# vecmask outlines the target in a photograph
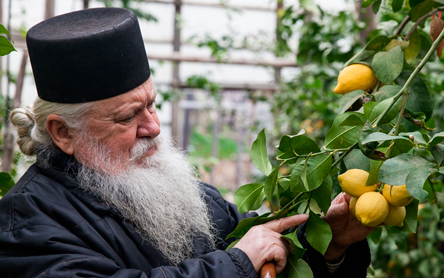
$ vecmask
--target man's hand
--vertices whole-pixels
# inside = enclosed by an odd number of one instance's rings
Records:
[[[302,224],[308,219],[308,215],[297,215],[289,217],[283,218],[271,221],[265,224],[252,227],[234,247],[242,250],[248,256],[258,274],[264,264],[269,261],[275,261],[277,274],[278,273],[283,270],[286,264],[288,254],[290,253],[291,249],[290,245],[285,240],[280,237],[282,232],[295,226]]]
[[[330,226],[332,233],[332,240],[324,256],[326,261],[332,263],[340,259],[350,245],[366,238],[374,228],[365,226],[356,219],[351,213],[349,209],[350,196],[345,193],[340,193],[332,202],[327,214],[323,218]]]

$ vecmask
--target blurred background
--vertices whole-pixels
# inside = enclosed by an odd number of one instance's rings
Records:
[[[216,186],[225,198],[232,201],[233,192],[243,184],[263,181],[264,177],[250,162],[250,148],[258,133],[265,128],[271,162],[277,153],[276,145],[284,134],[295,135],[303,129],[307,135],[322,145],[326,134],[337,113],[340,97],[332,92],[342,66],[373,37],[379,34],[393,34],[403,18],[391,11],[391,0],[382,0],[377,18],[370,8],[362,8],[362,0],[123,0],[0,0],[0,22],[10,31],[16,51],[0,59],[0,122],[1,126],[0,142],[1,172],[9,172],[16,182],[33,161],[21,154],[15,144],[14,131],[6,119],[9,111],[15,107],[25,107],[34,101],[37,95],[25,43],[26,30],[46,18],[81,9],[110,6],[131,9],[138,15],[152,72],[153,81],[158,91],[157,105],[163,133],[172,138],[178,146],[188,153],[189,158],[198,171],[202,180]],[[444,277],[444,256],[441,250],[444,245],[444,234],[439,214],[444,212],[432,206],[423,205],[417,234],[400,233],[389,237],[383,233],[379,241],[369,240],[372,254],[372,263],[368,277]],[[443,66],[436,57],[422,72],[435,105],[433,119],[435,131],[442,131],[444,110]],[[283,172],[292,170],[281,168]]]

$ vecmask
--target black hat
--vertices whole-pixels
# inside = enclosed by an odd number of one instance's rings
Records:
[[[37,24],[28,31],[26,39],[38,94],[40,98],[51,102],[64,103],[77,103],[93,101],[107,98],[122,94],[135,88],[145,82],[150,77],[150,70],[142,36],[136,15],[132,11],[118,8],[96,8],[73,12],[54,17]]]

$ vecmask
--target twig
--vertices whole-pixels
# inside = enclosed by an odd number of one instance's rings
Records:
[[[409,31],[406,36],[405,35],[404,41],[408,41],[410,37],[414,31],[421,23],[434,14],[439,11],[443,11],[444,10],[444,6],[442,7],[436,8],[423,16],[417,20],[415,24],[413,26]]]
[[[394,136],[397,136],[399,133],[401,122],[404,114],[405,106],[406,108],[407,98],[409,94],[409,92],[408,91],[403,94],[403,99],[402,104],[399,115],[395,128]]]
[[[380,116],[372,122],[372,127],[374,128],[378,125],[381,120],[389,111],[400,97],[405,93],[412,82],[427,62],[431,56],[434,52],[440,42],[444,37],[444,28],[443,30],[439,35],[437,39],[432,43],[432,45],[427,53],[420,63],[415,69],[409,77],[402,88],[401,89],[393,98],[392,102],[386,108]]]
[[[411,20],[411,17],[409,16],[407,16],[401,23],[396,32],[395,35],[400,35],[402,31],[410,20]]]
[[[350,152],[358,146],[358,142],[355,142],[347,151],[342,154],[341,155],[332,165],[331,168],[332,169],[338,165],[336,164],[339,164]]]

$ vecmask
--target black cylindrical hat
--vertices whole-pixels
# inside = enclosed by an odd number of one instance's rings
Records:
[[[143,40],[136,15],[132,11],[118,8],[95,8],[68,13],[48,19],[34,26],[28,31],[26,39],[30,59],[39,98],[52,102],[63,103],[76,103],[87,102],[109,98],[130,91],[145,82],[150,77],[150,70]]]

